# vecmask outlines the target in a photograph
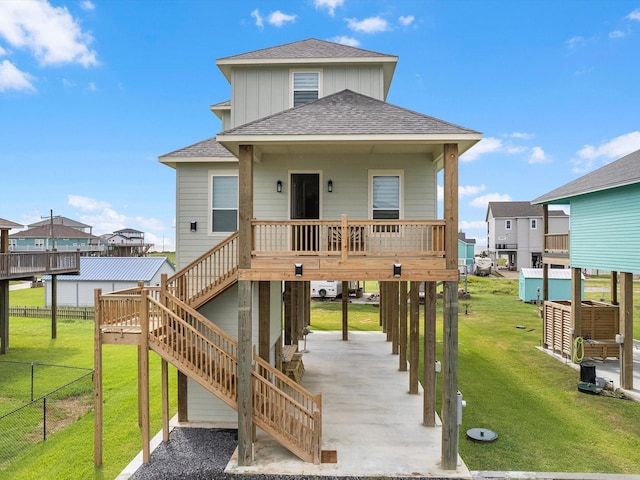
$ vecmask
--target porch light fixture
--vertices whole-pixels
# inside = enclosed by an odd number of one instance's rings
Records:
[[[295,275],[298,277],[302,276],[303,272],[303,265],[300,263],[296,263],[295,266]]]
[[[190,231],[192,232],[196,232],[197,230],[197,221],[191,221],[190,224]]]
[[[280,180],[278,180],[276,184],[276,189],[277,193],[281,193],[282,191],[282,181]]]
[[[332,180],[328,180],[328,191],[330,194],[333,190],[333,184]]]
[[[400,277],[401,275],[401,268],[402,268],[401,264],[397,263],[393,265],[393,273],[394,277]]]

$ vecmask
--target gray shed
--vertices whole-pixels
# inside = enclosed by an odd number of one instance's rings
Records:
[[[533,268],[522,268],[519,275],[519,299],[526,302],[533,302],[537,301],[539,288],[540,294],[540,300],[543,301],[543,269]],[[549,269],[549,300],[571,300],[571,269]],[[581,298],[584,298],[584,274],[581,277]]]
[[[58,306],[94,306],[94,290],[100,288],[105,293],[135,287],[140,280],[147,286],[155,286],[160,284],[162,273],[170,276],[175,273],[175,269],[169,260],[165,257],[80,257],[80,275],[58,275],[57,296]],[[45,306],[51,306],[51,275],[43,276],[45,291]]]

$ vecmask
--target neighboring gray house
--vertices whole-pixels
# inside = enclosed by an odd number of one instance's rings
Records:
[[[58,215],[59,216],[48,217],[44,217],[44,219],[40,221],[27,225],[28,228],[38,227],[42,226],[55,225],[64,225],[73,228],[82,232],[92,234],[92,226],[89,225],[70,218]]]
[[[170,261],[165,257],[80,257],[80,275],[57,275],[57,296],[58,306],[94,306],[94,290],[98,288],[105,293],[135,287],[140,282],[144,282],[145,286],[159,286],[162,274],[172,275],[176,272]],[[43,277],[45,289],[45,306],[51,306],[51,278],[48,274]]]
[[[489,202],[486,215],[488,242],[487,247],[489,256],[492,260],[494,267],[498,267],[500,257],[505,259],[507,268],[518,271],[522,268],[536,268],[542,266],[542,258],[544,237],[543,220],[543,208],[539,205],[533,205],[527,201],[514,201],[512,202]],[[567,233],[569,229],[569,216],[562,210],[549,210],[549,233]]]

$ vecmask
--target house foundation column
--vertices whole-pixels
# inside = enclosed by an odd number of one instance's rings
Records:
[[[444,285],[443,330],[443,363],[442,367],[443,377],[442,412],[442,468],[446,470],[456,470],[458,462],[458,414],[457,410],[458,378],[458,299],[457,294],[458,286],[457,282],[447,281]],[[445,237],[445,265],[448,270],[458,268],[458,144],[445,144],[443,153],[444,165],[444,215],[446,224]]]
[[[581,280],[582,275],[580,268],[572,268],[571,279],[571,324],[573,329],[572,344],[574,344],[576,338],[581,336],[582,332],[582,314],[581,301],[582,303],[581,288],[582,283]]]
[[[419,347],[419,282],[413,280],[410,285],[410,290],[409,337],[409,394],[417,394],[419,390],[418,387]]]
[[[253,461],[253,430],[252,353],[252,282],[248,280],[238,280],[238,355],[237,375],[238,433],[238,466],[249,466]],[[253,217],[253,145],[239,145],[239,186],[238,261],[240,273],[239,278],[242,278],[242,270],[251,270],[251,252],[252,242],[251,221]]]
[[[436,282],[425,282],[424,323],[424,375],[423,384],[424,388],[423,399],[423,425],[430,427],[435,427],[436,407],[436,373],[435,369],[436,355]]]
[[[623,389],[633,389],[633,277],[631,273],[620,273],[620,304],[619,308],[620,334],[624,335],[624,340],[620,347],[620,384]]]

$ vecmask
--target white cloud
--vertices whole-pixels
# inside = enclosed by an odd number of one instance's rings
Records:
[[[412,23],[414,22],[415,18],[413,15],[408,15],[410,16],[400,16],[398,20],[399,20],[400,24],[404,26],[408,26]]]
[[[437,201],[442,202],[444,199],[444,190],[443,186],[439,185],[437,185]]]
[[[470,162],[476,159],[480,156],[484,154],[497,151],[501,149],[503,145],[501,140],[493,137],[484,137],[480,142],[475,145],[469,150],[459,157],[462,162]]]
[[[33,77],[27,73],[20,71],[17,67],[7,60],[3,60],[0,64],[0,92],[12,90],[28,92],[35,92],[36,90],[32,83]]]
[[[525,132],[514,132],[504,135],[507,137],[519,139],[526,140],[532,139],[534,136],[534,134]]]
[[[615,30],[610,32],[609,33],[609,38],[613,38],[612,39],[625,37],[627,34],[628,33],[620,30]]]
[[[547,163],[551,161],[546,154],[542,148],[538,146],[535,146],[531,149],[528,161],[529,164],[534,164]]]
[[[314,5],[316,9],[326,8],[330,16],[335,16],[335,9],[342,6],[344,4],[344,0],[314,0]]]
[[[84,211],[93,211],[98,210],[107,209],[112,206],[107,202],[99,201],[88,197],[77,195],[70,194],[68,197],[68,204],[74,207],[79,208]]]
[[[268,15],[267,20],[272,26],[280,27],[287,23],[294,23],[297,17],[296,15],[292,15],[286,14],[278,10],[276,10]]]
[[[584,37],[579,36],[575,36],[567,40],[566,43],[569,48],[576,48],[584,45],[588,42],[587,41]]]
[[[80,5],[83,10],[88,11],[94,11],[95,9],[95,4],[92,2],[88,0],[83,0]]]
[[[344,36],[336,36],[331,39],[331,41],[337,43],[353,47],[358,47],[360,46],[360,42],[356,39],[352,37]]]
[[[88,85],[87,89],[91,92],[93,92],[97,91],[97,88],[94,82],[90,82]]]
[[[83,31],[81,27],[65,7],[55,7],[43,0],[38,1],[0,1],[0,34],[12,47],[25,49],[29,50],[42,65],[53,65],[69,63],[76,63],[86,67],[98,65],[97,53],[89,47],[94,38],[88,33]]]
[[[0,45],[0,56],[2,56],[7,55],[7,51],[2,47]]]
[[[258,9],[256,9],[251,12],[251,16],[255,18],[255,25],[260,28],[262,29],[263,27],[263,19]]]
[[[632,132],[616,137],[596,147],[588,144],[584,146],[577,152],[578,158],[573,161],[574,165],[573,171],[580,173],[587,172],[593,169],[600,164],[608,163],[613,160],[624,156],[636,150],[640,149],[640,131],[637,130]]]
[[[349,28],[354,31],[359,32],[372,34],[386,31],[391,30],[386,20],[378,16],[374,17],[370,17],[362,20],[350,19],[346,19]]]
[[[477,197],[470,202],[469,205],[477,208],[481,208],[486,209],[489,202],[498,202],[511,201],[512,199],[510,195],[507,194],[491,193],[478,197]]]
[[[626,18],[631,20],[640,21],[640,9],[637,9],[635,10],[626,16]]]
[[[459,229],[465,232],[465,233],[471,230],[481,230],[486,233],[487,226],[487,222],[480,220],[474,221],[459,221]]]
[[[486,187],[483,183],[480,185],[460,185],[458,188],[458,194],[459,198],[466,196],[476,195],[481,192],[485,191]]]

